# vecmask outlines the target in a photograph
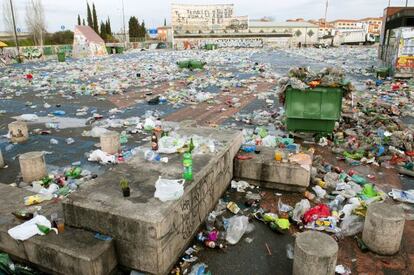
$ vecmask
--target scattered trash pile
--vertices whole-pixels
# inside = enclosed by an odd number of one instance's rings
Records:
[[[89,171],[78,166],[74,166],[69,168],[64,169],[63,172],[55,171],[51,173],[39,181],[35,181],[27,184],[25,188],[22,182],[19,185],[32,192],[36,193],[36,195],[29,196],[24,198],[24,202],[26,206],[35,205],[45,201],[62,198],[68,196],[72,192],[76,191],[81,185],[87,182],[92,179],[97,177],[97,175],[93,174]]]
[[[8,275],[9,274],[20,274],[31,275],[35,275],[42,274],[34,270],[29,267],[21,265],[17,263],[14,263],[10,258],[8,254],[4,253],[0,253],[0,273]]]
[[[402,174],[410,176],[414,175],[413,166],[413,158],[414,154],[413,141],[414,130],[409,120],[414,114],[412,106],[414,97],[412,90],[413,85],[412,81],[407,81],[396,82],[389,79],[385,81],[380,80],[375,83],[367,82],[368,87],[366,91],[357,93],[353,102],[347,102],[347,110],[344,114],[341,122],[335,132],[333,139],[328,140],[327,145],[331,146],[333,152],[339,155],[338,159],[345,161],[352,166],[366,165],[380,166],[387,169],[394,167]]]

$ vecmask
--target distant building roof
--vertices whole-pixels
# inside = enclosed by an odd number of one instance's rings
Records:
[[[307,22],[271,22],[253,21],[249,21],[249,27],[255,27],[260,28],[260,27],[264,28],[283,27],[291,28],[298,27],[312,27],[317,28],[318,26],[314,24]]]
[[[361,20],[347,19],[338,19],[336,20],[330,22],[330,23],[345,22],[352,23],[356,23],[360,21]]]
[[[369,17],[361,19],[358,21],[368,21],[377,20],[382,21],[383,19],[383,17]]]
[[[98,43],[105,43],[103,39],[90,27],[88,26],[78,25],[76,26],[75,27],[75,32],[78,31],[82,33],[89,42]]]

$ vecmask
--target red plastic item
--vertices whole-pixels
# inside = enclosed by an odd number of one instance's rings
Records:
[[[33,75],[31,74],[26,74],[26,79],[31,80],[33,79]]]
[[[414,155],[414,151],[407,151],[404,153],[408,156],[413,157]]]
[[[306,212],[305,213],[303,219],[304,223],[308,223],[316,220],[320,218],[323,218],[328,217],[331,215],[330,210],[328,206],[324,204],[320,204],[310,209]]]

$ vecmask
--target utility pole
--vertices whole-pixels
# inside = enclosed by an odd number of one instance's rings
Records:
[[[408,7],[408,0],[406,0],[406,7]]]
[[[17,52],[17,60],[19,63],[21,62],[20,57],[20,52],[19,43],[17,35],[16,25],[14,11],[13,4],[12,0],[10,0],[10,5],[12,17],[13,26],[15,41]]]
[[[127,42],[126,30],[125,19],[124,1],[125,0],[122,0],[122,5],[123,21],[124,37],[125,48],[126,48]]]
[[[329,3],[329,0],[326,0],[325,15],[324,19],[325,27],[326,29],[327,25],[327,15]]]

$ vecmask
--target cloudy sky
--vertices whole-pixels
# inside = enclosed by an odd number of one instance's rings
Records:
[[[311,19],[323,17],[326,0],[211,0],[178,0],[174,1],[166,0],[124,0],[126,20],[131,16],[137,16],[140,20],[145,20],[146,25],[150,27],[156,27],[163,23],[165,17],[169,23],[170,17],[170,7],[171,3],[215,4],[220,3],[231,3],[235,4],[235,15],[249,15],[250,18],[259,18],[265,16],[270,16],[274,18],[278,21],[284,21],[290,18],[299,18]],[[45,10],[45,14],[48,31],[58,31],[63,25],[67,29],[73,29],[78,13],[81,17],[86,18],[86,4],[87,0],[42,0]],[[340,18],[360,18],[374,16],[381,16],[384,8],[388,5],[388,0],[329,0],[330,6],[328,13],[328,20],[332,20]],[[112,29],[116,31],[121,29],[122,23],[122,0],[89,0],[90,3],[94,2],[97,10],[98,19],[104,19],[110,16],[112,23]],[[28,0],[13,0],[16,7],[18,20],[17,24],[24,32],[25,28],[24,16],[25,18],[25,7]],[[398,6],[405,5],[405,0],[391,0],[391,5]],[[3,20],[0,20],[0,31],[5,29]],[[409,5],[414,6],[414,0],[409,0]],[[0,9],[4,9],[1,4]]]

